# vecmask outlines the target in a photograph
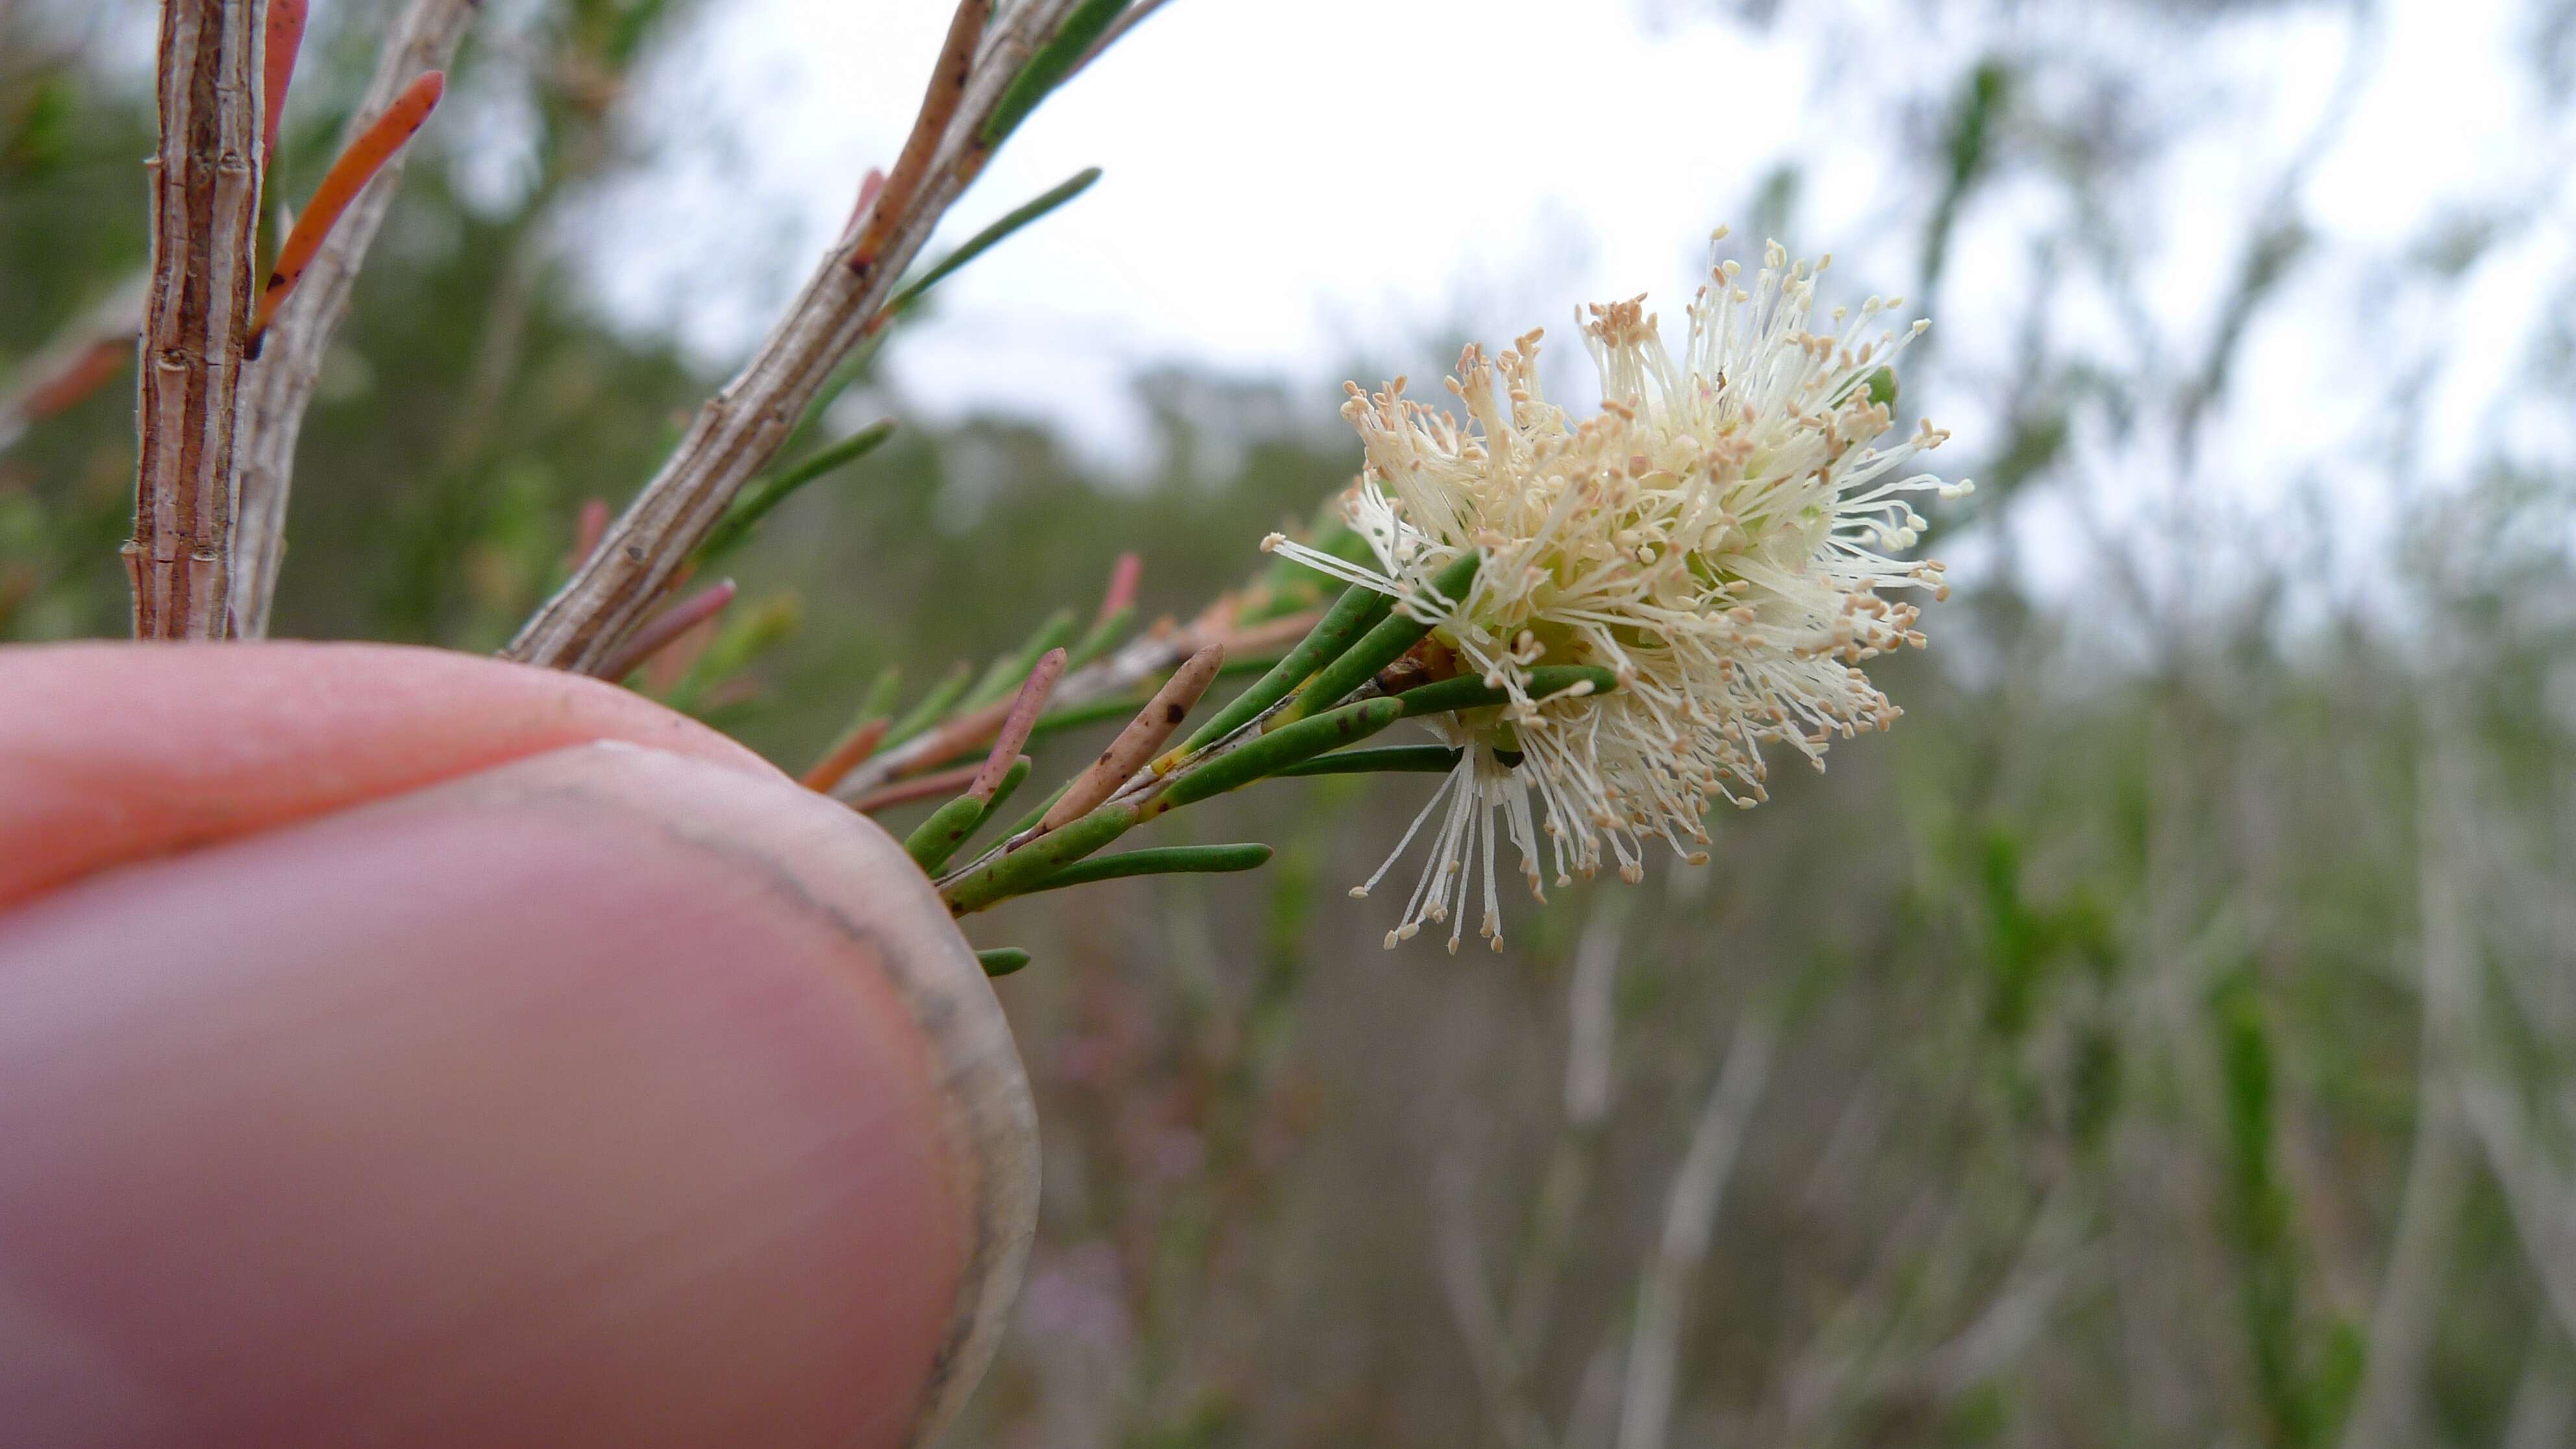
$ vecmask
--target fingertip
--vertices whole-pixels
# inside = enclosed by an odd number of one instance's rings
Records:
[[[546,754],[314,822],[85,881],[0,922],[0,1137],[20,1146],[0,1170],[0,1252],[19,1297],[0,1318],[53,1326],[95,1367],[178,1437],[368,1432],[388,1442],[901,1442],[951,1412],[981,1367],[1016,1279],[1034,1211],[1033,1115],[1005,1024],[973,957],[899,846],[859,818],[788,784],[652,749],[593,744]],[[43,1388],[0,1367],[0,1406],[37,1403]]]
[[[715,763],[748,775],[775,779],[776,770],[727,737],[644,697],[599,680],[443,650],[368,644],[234,641],[208,644],[88,643],[0,648],[0,800],[0,906],[117,864],[219,842],[592,740],[621,740]]]

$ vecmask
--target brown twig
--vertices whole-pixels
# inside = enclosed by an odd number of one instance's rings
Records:
[[[863,184],[862,195],[868,213],[844,264],[855,271],[868,270],[893,232],[896,221],[911,205],[972,79],[975,55],[990,16],[980,0],[960,0],[913,126],[893,168],[871,197]]]
[[[1054,703],[1065,708],[1115,698],[1172,669],[1209,644],[1222,644],[1231,657],[1249,657],[1302,636],[1315,623],[1313,613],[1282,617],[1240,631],[1229,627],[1230,609],[1220,608],[1185,627],[1166,627],[1143,635],[1098,661],[1068,674],[1055,690]],[[850,803],[907,774],[934,767],[983,742],[1000,723],[1001,708],[987,707],[870,759],[832,791],[836,797]]]
[[[867,331],[945,210],[981,168],[987,152],[979,131],[1039,42],[1054,31],[1075,0],[1034,0],[1008,10],[989,30],[953,101],[934,94],[931,105],[947,117],[918,186],[897,205],[893,180],[881,191],[855,239],[830,251],[774,330],[735,378],[704,406],[672,456],[612,528],[601,549],[523,628],[505,651],[506,657],[550,667],[594,673],[622,636],[644,618],[739,491],[775,454],[833,370]]]
[[[260,360],[249,369],[238,402],[241,410],[239,500],[231,582],[232,611],[237,632],[254,638],[266,633],[280,561],[294,452],[330,338],[345,315],[360,268],[388,210],[406,157],[397,155],[375,176],[341,218],[265,331]],[[481,0],[413,0],[390,29],[376,69],[343,131],[343,146],[363,133],[415,77],[450,64]]]
[[[140,353],[139,447],[134,530],[123,551],[134,596],[134,634],[140,639],[222,638],[233,633],[229,595],[235,503],[237,421],[247,323],[256,298],[255,239],[260,193],[262,39],[255,0],[162,0],[157,66],[158,140],[151,162],[151,274]]]
[[[1043,817],[1037,829],[1041,834],[1058,828],[1102,803],[1122,784],[1149,764],[1215,679],[1226,655],[1222,644],[1211,644],[1192,655]]]

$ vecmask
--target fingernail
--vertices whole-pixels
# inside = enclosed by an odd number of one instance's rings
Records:
[[[1034,1116],[1006,1024],[973,956],[898,845],[855,815],[783,782],[630,745],[559,751],[286,830],[99,876],[0,920],[0,1364],[0,1419],[42,1440],[115,1425],[119,1437],[201,1441],[911,1443],[934,1436],[988,1362],[1034,1223]]]

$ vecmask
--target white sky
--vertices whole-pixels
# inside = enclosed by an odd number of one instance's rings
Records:
[[[889,356],[905,410],[946,417],[981,407],[1045,418],[1112,467],[1143,463],[1145,431],[1128,379],[1166,361],[1288,380],[1330,428],[1333,383],[1411,373],[1427,392],[1450,359],[1439,344],[1460,330],[1493,341],[1545,324],[1556,342],[1551,387],[1578,398],[1589,385],[1567,321],[1576,303],[1645,292],[1677,314],[1712,224],[1749,221],[1756,186],[1782,161],[1805,172],[1787,245],[1838,258],[1826,302],[1907,289],[1932,191],[1922,154],[1967,63],[1999,41],[2036,58],[2033,99],[2052,115],[2081,112],[2089,77],[2116,71],[2154,127],[2101,216],[2139,255],[2126,291],[2079,275],[2053,298],[2047,325],[2059,351],[2185,373],[2207,343],[2253,230],[2340,96],[2346,121],[2290,189],[2313,246],[2245,340],[2228,404],[2209,419],[2197,460],[2134,438],[2080,437],[2087,498],[2114,530],[2177,487],[2244,507],[2247,531],[2302,526],[2282,516],[2302,488],[2330,493],[2342,533],[2383,557],[2401,491],[2457,482],[2482,455],[2567,456],[2576,440],[2566,399],[2533,399],[2519,380],[2576,267],[2576,134],[2537,91],[2529,0],[2383,0],[2356,57],[2346,4],[2287,4],[2187,27],[2120,0],[2003,7],[1966,0],[1791,0],[1767,28],[1727,17],[1713,0],[1173,0],[1034,116],[950,217],[942,246],[1087,164],[1107,171],[1091,192],[943,285],[938,315],[907,325]],[[673,327],[715,368],[741,357],[844,220],[859,176],[899,147],[945,22],[948,0],[712,0],[629,102],[660,162],[578,228],[607,306],[639,325]],[[2067,190],[2027,176],[1987,188],[1962,217],[1935,317],[1933,374],[1908,377],[1907,397],[1976,445],[1995,436],[2045,237],[2069,233]],[[2499,239],[2459,278],[2434,279],[2405,260],[2447,225],[2489,223]],[[2384,401],[2417,374],[2430,401],[2413,456],[2398,457]],[[505,188],[514,162],[504,125],[462,147],[468,179]],[[2073,528],[2062,500],[2034,502],[2035,528]]]
[[[951,219],[953,238],[1089,163],[1108,173],[1092,192],[949,284],[943,317],[907,339],[897,358],[906,388],[937,408],[983,404],[1046,414],[1073,427],[1088,447],[1122,455],[1137,423],[1124,382],[1140,366],[1169,359],[1317,379],[1351,358],[1383,355],[1380,371],[1430,374],[1444,358],[1406,354],[1454,320],[1509,333],[1561,320],[1577,299],[1688,283],[1707,230],[1741,202],[1760,162],[1792,146],[1809,70],[1803,56],[1724,27],[1693,25],[1650,37],[1618,4],[1531,0],[1315,0],[1291,5],[1175,0],[1056,98],[1011,143]],[[686,212],[728,189],[795,210],[796,259],[811,257],[841,220],[856,176],[899,146],[944,24],[944,5],[741,0],[665,83],[700,97],[758,143],[730,155],[670,132],[688,184],[661,207],[629,197],[639,213]],[[773,299],[795,271],[677,302],[678,274],[698,268],[653,242],[669,230],[647,223],[615,274],[619,308],[673,316],[710,352],[731,354]],[[1722,137],[1709,120],[1710,77],[1728,77]],[[1857,222],[1864,195],[1831,210]]]
[[[1595,0],[1175,0],[1032,118],[950,219],[950,241],[1086,164],[1107,169],[1094,191],[946,284],[942,313],[908,332],[892,355],[907,405],[946,415],[981,406],[1052,419],[1102,462],[1138,462],[1143,430],[1126,379],[1171,360],[1307,383],[1323,418],[1342,370],[1434,380],[1449,360],[1434,344],[1460,327],[1490,340],[1549,325],[1560,365],[1581,362],[1566,322],[1575,303],[1647,291],[1677,314],[1712,224],[1745,220],[1759,179],[1784,159],[1806,168],[1791,248],[1836,253],[1842,299],[1905,290],[1930,192],[1904,147],[1928,144],[1928,115],[1982,44],[1983,7],[1867,3],[1793,5],[1768,29],[1718,16],[1716,5]],[[2235,406],[2210,424],[2210,447],[2251,501],[2328,469],[2372,470],[2373,409],[2388,378],[2441,351],[2428,469],[2457,471],[2489,443],[2542,308],[2537,288],[2576,269],[2563,195],[2447,292],[2387,283],[2395,262],[2447,214],[2528,207],[2576,155],[2563,125],[2553,132],[2517,48],[2528,41],[2514,0],[2400,0],[2364,52],[2348,124],[2295,191],[2318,244],[2276,308],[2248,336]],[[732,0],[652,78],[649,106],[667,163],[654,185],[619,197],[604,287],[620,313],[674,324],[713,361],[739,356],[842,221],[857,177],[899,146],[945,20],[937,0]],[[2026,9],[2017,42],[2130,62],[2179,119],[2113,218],[2145,241],[2135,307],[2071,288],[2057,330],[2110,355],[2197,353],[2228,291],[2251,223],[2335,98],[2350,29],[2343,6],[2290,7],[2191,32],[2139,18],[2134,7],[2090,4]],[[1935,315],[1944,381],[1928,403],[1965,436],[1989,419],[1976,381],[2003,374],[2030,284],[2032,235],[2062,221],[2063,194],[1999,186],[1968,211]]]

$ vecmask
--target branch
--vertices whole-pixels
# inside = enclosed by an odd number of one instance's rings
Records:
[[[1709,1249],[1718,1206],[1748,1122],[1766,1087],[1770,1070],[1772,1037],[1757,1008],[1747,1008],[1669,1191],[1661,1237],[1642,1277],[1617,1441],[1619,1449],[1663,1449],[1675,1396],[1679,1338],[1687,1316],[1691,1285]]]
[[[1212,644],[1190,656],[1087,770],[1070,784],[1061,798],[1042,816],[1038,828],[1042,832],[1058,828],[1108,800],[1114,792],[1148,764],[1215,679],[1224,659],[1224,646]]]
[[[1632,906],[1628,895],[1610,894],[1597,898],[1578,942],[1568,992],[1568,1040],[1563,1088],[1564,1116],[1541,1185],[1527,1248],[1514,1276],[1508,1316],[1514,1360],[1525,1365],[1536,1361],[1553,1319],[1558,1287],[1577,1243],[1577,1233],[1598,1167],[1616,1087],[1614,994]]]
[[[2526,1354],[2499,1449],[2543,1449],[2566,1444],[2576,1433],[2576,1389],[2572,1389],[2560,1359],[2564,1351],[2547,1334],[2533,1333]]]
[[[2533,1095],[2511,1081],[2499,1081],[2491,1047],[2483,1053],[2477,1024],[2484,943],[2475,884],[2486,865],[2470,807],[2481,789],[2472,758],[2459,742],[2472,738],[2459,704],[2438,686],[2427,695],[2423,784],[2426,820],[2418,851],[2423,901],[2423,986],[2427,1045],[2439,1045],[2441,1060],[2428,1059],[2420,1070],[2444,1073],[2456,1090],[2459,1110],[2504,1195],[2510,1221],[2561,1331],[2576,1340],[2576,1183],[2571,1183],[2563,1160],[2529,1120]]]
[[[1310,614],[1298,614],[1237,630],[1227,621],[1231,611],[1219,609],[1184,627],[1161,629],[1138,638],[1095,663],[1068,673],[1051,696],[1058,709],[1129,695],[1145,682],[1170,672],[1205,648],[1222,645],[1228,657],[1250,658],[1301,636],[1315,622]],[[986,739],[1000,726],[1002,710],[989,709],[980,716],[968,716],[949,728],[929,730],[870,758],[842,780],[831,793],[845,802],[856,802],[903,775],[941,764]],[[972,719],[973,728],[960,728]]]
[[[134,594],[134,634],[144,639],[221,638],[233,633],[229,597],[235,503],[237,398],[241,387],[247,326],[256,297],[255,240],[260,194],[262,28],[260,0],[162,0],[157,64],[158,140],[147,170],[151,183],[151,271],[140,354],[139,446],[134,531],[123,552]]]
[[[1453,1157],[1443,1160],[1435,1174],[1438,1203],[1434,1230],[1440,1279],[1452,1320],[1463,1342],[1482,1393],[1484,1416],[1507,1449],[1551,1449],[1545,1424],[1522,1390],[1527,1371],[1517,1356],[1501,1312],[1487,1284],[1486,1272],[1475,1242],[1472,1207],[1464,1164]]]
[[[1543,1449],[1551,1440],[1530,1401],[1528,1381],[1552,1318],[1557,1283],[1566,1264],[1595,1169],[1614,1090],[1612,1001],[1629,910],[1624,897],[1607,897],[1595,909],[1578,944],[1569,992],[1569,1038],[1565,1076],[1565,1113],[1533,1212],[1529,1246],[1515,1274],[1506,1309],[1489,1289],[1474,1237],[1463,1164],[1444,1159],[1434,1179],[1440,1195],[1437,1229],[1441,1278],[1451,1311],[1485,1396],[1487,1417],[1509,1449]],[[1570,1417],[1564,1442],[1573,1442],[1587,1421],[1580,1403]]]
[[[391,204],[405,156],[398,152],[352,203],[267,327],[259,360],[250,367],[241,395],[239,507],[231,595],[236,630],[248,638],[265,635],[283,550],[282,541],[295,449],[328,343],[347,311],[358,272]],[[481,0],[413,0],[389,32],[374,75],[344,129],[342,148],[359,136],[419,74],[448,67]]]
[[[1079,0],[1029,0],[995,21],[963,73],[944,64],[935,72],[898,172],[918,162],[919,179],[890,178],[869,204],[865,219],[827,253],[792,306],[743,369],[701,410],[675,452],[571,580],[524,627],[503,656],[544,666],[592,673],[682,575],[688,559],[745,485],[775,454],[836,365],[871,331],[901,277],[950,205],[979,172],[993,148],[983,134],[1021,70]],[[961,9],[980,15],[983,0],[964,0]]]
[[[2075,1185],[2061,1179],[2041,1203],[2003,1281],[1972,1320],[1950,1338],[1868,1389],[1881,1400],[1914,1395],[1914,1401],[1946,1406],[1993,1379],[2044,1333],[2060,1303],[2095,1285],[2107,1272],[2100,1247],[2083,1239],[2084,1222]]]
[[[2421,1021],[2414,1140],[2388,1259],[2370,1321],[2364,1369],[2341,1440],[2341,1449],[2370,1449],[2412,1441],[2422,1429],[2423,1376],[2447,1286],[2445,1276],[2460,1213],[2467,1200],[2473,1161],[2458,1087],[2446,1058],[2448,1040],[2456,1031],[2463,979],[2475,952],[2464,894],[2451,868],[2460,842],[2445,837],[2452,832],[2453,792],[2463,787],[2450,751],[2440,742],[2454,721],[2442,719],[2418,767],[2418,886],[2422,935]],[[2438,699],[2430,707],[2437,717],[2444,711]]]

